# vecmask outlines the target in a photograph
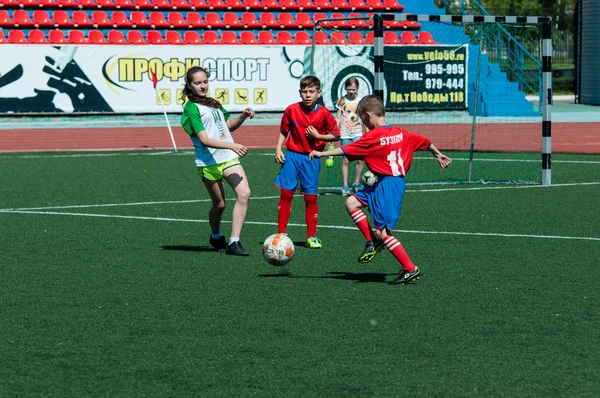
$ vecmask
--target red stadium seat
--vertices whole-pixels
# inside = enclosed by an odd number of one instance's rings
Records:
[[[282,10],[287,11],[296,11],[300,9],[300,6],[294,1],[296,0],[279,0],[279,3]]]
[[[297,0],[297,4],[299,8],[300,11],[311,11],[316,9],[316,7],[312,0]]]
[[[296,33],[295,31],[294,42],[297,44],[308,45],[312,44],[312,40],[309,34],[305,31],[297,31]]]
[[[168,14],[168,22],[170,27],[173,28],[184,28],[188,27],[188,24],[181,13],[176,11],[173,11]]]
[[[0,0],[0,8],[4,7],[9,8],[14,8],[18,7],[18,1],[16,0]],[[3,41],[6,42],[6,41],[7,40]]]
[[[217,32],[213,31],[204,31],[203,34],[202,38],[202,42],[208,44],[220,44],[220,40],[218,35]]]
[[[57,2],[54,0],[38,0],[37,5],[41,8],[53,8],[57,6]]]
[[[246,10],[259,10],[263,8],[263,7],[260,0],[244,0],[243,2]]]
[[[348,42],[344,33],[340,31],[335,31],[331,33],[331,37],[330,40],[332,44],[347,44]]]
[[[395,32],[391,31],[385,31],[383,37],[385,45],[386,44],[400,44],[400,40]]]
[[[86,12],[79,10],[73,12],[72,17],[73,26],[77,28],[91,28],[93,25],[88,16]]]
[[[186,20],[189,26],[195,28],[205,28],[206,24],[203,20],[200,13],[194,12],[189,12],[186,16]]]
[[[184,43],[179,32],[178,31],[168,30],[165,36],[165,40],[167,44],[176,44],[174,45],[184,44]]]
[[[313,15],[313,23],[315,23],[319,20],[326,19],[330,18],[325,13],[319,12],[315,12]],[[321,26],[328,26],[326,25],[330,22],[328,21],[326,22],[322,22],[318,25]]]
[[[96,30],[90,30],[88,33],[88,43],[95,44],[106,44],[107,42],[104,35],[102,31]]]
[[[121,9],[133,9],[136,7],[135,6],[132,0],[114,0],[114,4],[116,8]]]
[[[276,41],[273,36],[271,32],[272,31],[260,31],[258,34],[258,40],[260,44],[265,44],[267,45],[272,44],[276,44]]]
[[[62,10],[58,10],[53,12],[52,18],[54,27],[61,28],[70,27],[74,25],[71,21],[67,12]]]
[[[217,29],[224,28],[225,26],[221,20],[219,15],[215,12],[206,12],[204,18],[205,22],[209,30],[210,29]]]
[[[94,11],[92,14],[92,24],[93,22],[95,28],[103,28],[112,27],[112,23],[109,19],[108,15],[103,11]]]
[[[34,25],[27,11],[18,9],[20,10],[15,10],[13,13],[13,23],[15,27],[33,27]]]
[[[185,10],[192,9],[192,4],[186,0],[171,0],[170,3],[173,9],[176,10]]]
[[[165,44],[165,42],[163,39],[162,35],[159,31],[153,30],[151,30],[147,32],[146,37],[146,42],[150,44]]]
[[[398,3],[398,0],[383,0],[383,5],[384,3],[386,11],[402,12],[404,8],[404,6]]]
[[[310,15],[308,13],[304,12],[297,12],[296,15],[296,24],[298,28],[303,29],[308,29],[313,27],[313,22]]]
[[[361,33],[357,31],[350,31],[348,34],[348,42],[351,44],[359,44],[363,45],[367,43],[365,39]]]
[[[418,43],[421,44],[439,44],[439,42],[435,41],[433,38],[431,33],[426,31],[420,31],[418,34]]]
[[[174,7],[173,6],[169,1],[170,0],[151,0],[151,3],[153,7],[153,9],[157,10],[160,9],[166,10]]]
[[[385,11],[386,7],[382,1],[383,0],[366,0],[366,4],[367,4],[369,10],[374,11]]]
[[[281,12],[278,16],[278,23],[280,28],[285,29],[293,29],[297,28],[296,22],[294,18],[291,13],[285,12]]]
[[[279,25],[275,18],[274,14],[273,14],[269,12],[262,12],[260,16],[260,21],[264,29],[265,28],[277,28],[280,26]]]
[[[355,10],[358,11],[365,11],[369,10],[369,8],[368,4],[366,4],[364,0],[349,0],[349,3],[353,11]]]
[[[221,10],[226,9],[226,6],[223,0],[207,0],[206,2],[210,10]]]
[[[28,36],[28,40],[30,44],[47,44],[48,42],[44,33],[44,32],[38,29],[32,29],[31,31],[30,29]]]
[[[245,9],[245,6],[241,0],[225,0],[225,5],[227,10],[240,10]]]
[[[139,11],[134,11],[130,13],[130,22],[132,23],[132,27],[135,28],[149,28],[151,25],[146,16],[143,12]]]
[[[129,20],[127,14],[123,11],[122,11],[116,10],[118,11],[113,11],[111,15],[111,20],[113,28],[127,28],[132,26],[132,24]]]
[[[222,44],[240,44],[236,32],[232,31],[223,31],[221,35],[221,40]]]
[[[253,32],[249,31],[242,31],[240,34],[240,43],[243,44],[259,44],[257,39]]]
[[[143,35],[140,31],[136,30],[129,30],[127,34],[127,42],[130,44],[145,44],[145,40]]]
[[[33,13],[33,21],[36,27],[49,27],[54,26],[53,22],[52,22],[50,17],[46,11],[44,10],[35,10]]]
[[[77,0],[57,0],[57,6],[60,8],[68,8],[70,9],[79,7],[79,4]]]
[[[153,11],[150,13],[149,20],[150,24],[153,29],[160,28],[165,28],[170,26],[170,24],[166,21],[163,13],[158,11]]]
[[[276,11],[281,10],[281,6],[279,4],[277,0],[262,0],[261,3],[264,10]]]
[[[330,1],[328,0],[314,0],[314,4],[317,10],[324,11],[329,11],[333,9],[333,7]]]
[[[415,34],[410,31],[403,31],[401,34],[401,40],[400,40],[402,44],[417,44],[417,41],[414,35]],[[389,33],[385,31],[384,34],[385,35],[385,33]],[[394,32],[388,32],[390,33],[394,33],[395,34]],[[384,43],[385,41],[385,37],[384,38]]]
[[[7,43],[7,40],[5,36],[3,31],[1,29],[0,31],[0,44],[4,44]]]
[[[240,29],[244,26],[239,19],[236,13],[232,12],[225,12],[223,15],[223,22],[225,26],[226,29]]]
[[[348,21],[346,20],[337,20],[335,21],[331,21],[329,26],[333,26],[335,30],[336,29],[342,29],[347,28],[350,26]],[[335,12],[331,14],[331,18],[346,18],[344,14]]]
[[[127,44],[127,42],[121,30],[110,30],[109,32],[108,30],[107,41],[111,44]]]
[[[68,40],[69,44],[85,44],[87,41],[83,32],[79,30],[70,30],[68,36]]]
[[[96,0],[95,3],[97,8],[104,8],[108,9],[119,8],[113,1],[114,0]],[[93,0],[86,0],[89,1],[93,4]],[[77,0],[81,2],[83,0]]]
[[[15,44],[26,44],[27,40],[25,36],[24,31],[15,29],[12,30],[8,32],[8,43]]]
[[[205,0],[189,0],[189,4],[190,4],[192,9],[195,10],[204,10],[208,8],[208,6]]]
[[[331,43],[328,38],[326,33],[322,31],[316,31],[316,35],[314,38],[315,44],[331,44]]]
[[[290,32],[286,31],[281,31],[277,32],[277,44],[282,44],[286,45],[295,44],[294,40],[291,35]]]
[[[366,35],[366,43],[369,44],[374,44],[374,32],[372,31],[368,31]]]
[[[12,27],[13,25],[12,21],[8,12],[4,10],[0,10],[0,26],[5,27]]]
[[[48,35],[48,39],[49,43],[54,44],[64,44],[68,43],[68,42],[62,30],[50,30]]]
[[[187,44],[200,44],[203,42],[202,41],[197,31],[186,31],[184,34],[184,43]]]
[[[97,4],[94,0],[65,0],[70,2],[67,5],[69,6],[65,8],[76,8],[89,10],[98,8],[102,8],[101,4]],[[76,4],[71,4],[72,1],[76,2],[74,3]],[[64,0],[57,0],[60,1],[66,1]]]
[[[150,0],[133,0],[133,3],[136,10],[146,10],[153,9],[154,7]]]
[[[333,8],[333,10],[337,11],[340,10],[340,11],[347,10],[351,9],[349,3],[348,4],[347,0],[332,0],[331,4]]]
[[[247,29],[253,29],[262,28],[262,24],[257,20],[256,15],[255,13],[251,12],[243,12],[241,18],[241,22],[244,28]]]

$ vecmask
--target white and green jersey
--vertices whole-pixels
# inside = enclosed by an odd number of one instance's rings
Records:
[[[229,117],[229,112],[224,109],[212,108],[189,101],[185,104],[183,113],[181,117],[181,124],[184,129],[191,139],[195,148],[195,161],[197,167],[209,166],[222,163],[230,160],[237,159],[238,155],[233,151],[228,149],[209,148],[203,145],[197,136],[198,132],[205,131],[208,137],[217,140],[225,142],[234,142],[226,122]]]

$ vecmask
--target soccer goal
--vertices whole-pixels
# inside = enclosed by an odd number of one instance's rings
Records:
[[[454,160],[452,166],[442,171],[428,152],[417,153],[406,181],[410,184],[448,184],[471,183],[524,184],[551,184],[551,19],[547,17],[474,16],[390,14],[375,14],[368,18],[331,18],[316,21],[313,34],[315,38],[310,55],[310,73],[322,79],[323,104],[333,111],[337,99],[345,94],[344,83],[350,77],[356,77],[360,83],[359,95],[375,94],[383,98],[386,105],[386,118],[390,123],[425,136]],[[327,168],[324,185],[330,188],[341,186],[340,167]],[[349,173],[353,179],[352,165]]]

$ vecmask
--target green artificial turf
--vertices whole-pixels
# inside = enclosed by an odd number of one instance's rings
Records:
[[[374,397],[378,396],[589,397],[600,396],[600,216],[600,157],[591,155],[553,155],[553,187],[491,185],[409,186],[396,235],[424,274],[418,282],[403,287],[385,284],[398,273],[398,262],[386,251],[364,266],[355,261],[365,242],[345,211],[343,196],[320,195],[319,234],[324,246],[320,251],[305,248],[304,202],[296,196],[288,232],[297,245],[294,260],[280,269],[267,264],[260,253],[262,240],[276,231],[278,190],[272,182],[279,169],[267,151],[252,151],[243,161],[252,189],[252,200],[241,240],[252,255],[244,258],[213,252],[208,243],[208,194],[196,175],[192,153],[20,154],[0,156],[0,333],[0,397],[44,396],[141,396]],[[233,194],[227,187],[228,202],[222,231],[228,236]]]

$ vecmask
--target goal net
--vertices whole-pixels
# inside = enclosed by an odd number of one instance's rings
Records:
[[[462,21],[441,22],[434,16],[417,16],[427,21],[408,21],[403,14],[403,20],[383,20],[383,33],[374,33],[374,17],[362,19],[331,19],[318,21],[314,33],[317,44],[312,46],[310,57],[310,72],[322,80],[323,104],[334,112],[337,99],[346,94],[344,84],[350,76],[359,80],[359,95],[377,94],[383,97],[386,107],[386,120],[392,124],[427,137],[441,150],[454,160],[449,168],[442,170],[428,151],[416,153],[406,181],[410,184],[444,184],[473,183],[538,184],[543,182],[543,162],[549,169],[549,125],[544,129],[543,114],[549,118],[549,107],[544,112],[541,23],[521,23],[526,19],[513,17],[490,17],[496,20],[521,22],[470,23]],[[336,159],[336,164],[323,173],[322,185],[333,189],[341,187],[341,161]],[[383,61],[377,66],[375,43],[382,43]],[[354,181],[354,166],[349,166],[349,185]],[[547,149],[542,147],[545,134],[548,141]],[[548,154],[542,157],[543,148]],[[382,68],[384,73],[375,73]]]

